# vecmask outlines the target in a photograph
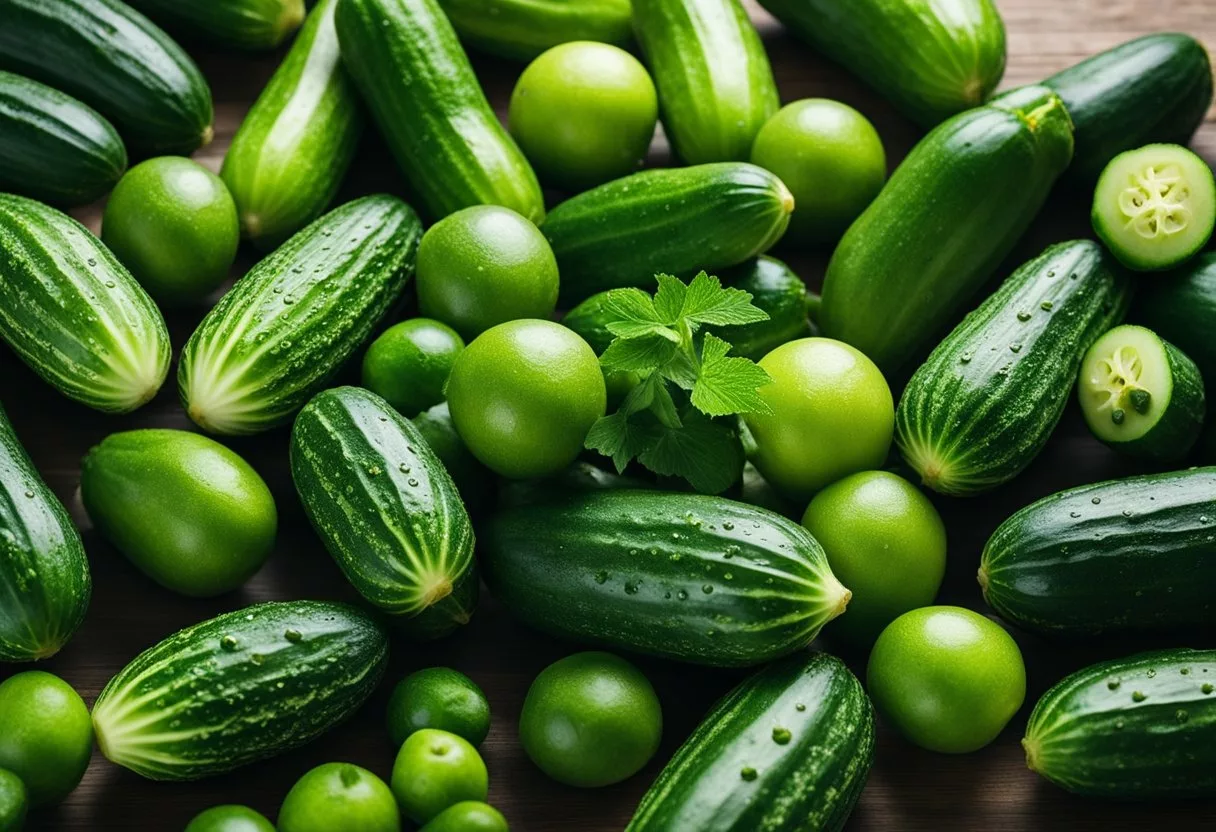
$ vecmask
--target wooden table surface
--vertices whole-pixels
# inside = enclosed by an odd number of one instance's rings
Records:
[[[162,784],[145,781],[95,755],[84,782],[60,807],[34,815],[30,828],[75,830],[174,830],[203,808],[220,803],[248,803],[272,818],[294,779],[318,763],[354,761],[388,778],[394,753],[381,724],[391,683],[415,668],[445,663],[468,673],[488,694],[494,714],[492,732],[482,749],[490,769],[490,801],[504,812],[516,832],[606,832],[623,829],[644,789],[717,696],[740,675],[639,659],[660,694],[666,723],[661,751],[646,769],[626,782],[600,790],[576,790],[550,782],[529,763],[515,739],[518,714],[529,682],[545,665],[577,648],[528,631],[486,596],[471,626],[436,645],[393,644],[391,671],[378,693],[350,722],[297,752],[197,784]],[[39,666],[65,677],[91,703],[107,680],[135,654],[171,632],[222,611],[269,599],[355,597],[311,532],[292,488],[287,466],[286,430],[229,443],[267,479],[281,512],[278,544],[266,567],[239,592],[206,601],[180,597],[152,583],[92,531],[77,498],[80,456],[110,432],[142,427],[190,428],[170,382],[153,402],[128,417],[102,416],[55,395],[5,349],[0,354],[0,396],[38,468],[81,526],[96,582],[91,609],[77,636],[59,655]],[[881,727],[876,764],[849,830],[1134,830],[1185,823],[1191,829],[1216,828],[1216,802],[1145,806],[1105,805],[1068,796],[1026,770],[1019,742],[1030,706],[1058,678],[1092,661],[1126,654],[1149,644],[1202,646],[1198,637],[1139,643],[1120,640],[1062,646],[1016,632],[1030,675],[1027,703],[994,745],[969,756],[948,756],[921,751]],[[1216,17],[1211,0],[997,0],[1008,29],[1009,61],[1003,87],[1031,82],[1136,35],[1155,30],[1188,31],[1216,48]],[[939,600],[986,611],[974,579],[980,549],[994,527],[1017,508],[1060,488],[1131,473],[1134,469],[1088,437],[1074,406],[1035,465],[1015,482],[987,496],[964,501],[936,499],[949,529],[950,565]],[[874,120],[894,165],[917,138],[916,131],[862,85],[783,34],[779,25],[753,6],[786,101],[817,95],[845,100]],[[195,157],[216,170],[233,132],[278,59],[195,52],[216,95],[217,139]],[[1059,193],[1008,264],[1021,262],[1050,242],[1088,234],[1086,194]],[[383,148],[373,137],[367,141],[343,197],[371,190],[401,190],[401,182]],[[518,67],[479,59],[477,68],[502,113]],[[200,308],[170,315],[173,344],[180,347],[204,311]],[[826,256],[783,253],[817,287]],[[1194,145],[1211,162],[1216,162],[1216,125],[1211,114]],[[96,231],[99,224],[99,204],[76,213]],[[659,140],[651,161],[665,161],[665,145]],[[251,257],[244,252],[233,275],[247,269]],[[844,655],[857,669],[864,668],[864,656]],[[0,667],[0,679],[24,667]]]

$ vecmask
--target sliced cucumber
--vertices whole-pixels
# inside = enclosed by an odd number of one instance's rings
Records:
[[[1144,327],[1125,325],[1110,330],[1095,342],[1085,355],[1078,383],[1078,393],[1083,414],[1094,436],[1114,449],[1129,455],[1163,461],[1178,460],[1189,452],[1199,437],[1205,414],[1205,394],[1202,380],[1195,363],[1174,346]]]
[[[1103,171],[1096,187],[1091,217],[1096,233],[1116,257],[1127,267],[1142,271],[1155,271],[1171,268],[1184,262],[1204,247],[1216,226],[1216,180],[1205,161],[1184,147],[1168,144],[1152,144],[1117,155]]]

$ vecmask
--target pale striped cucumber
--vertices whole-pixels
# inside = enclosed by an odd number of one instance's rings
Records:
[[[126,0],[134,7],[176,35],[199,38],[223,47],[253,50],[273,49],[298,29],[305,16],[305,0]]]

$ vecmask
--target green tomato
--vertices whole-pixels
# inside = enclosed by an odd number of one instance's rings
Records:
[[[769,483],[797,502],[807,502],[816,491],[851,473],[878,468],[886,461],[893,434],[894,408],[891,392],[881,372],[864,354],[847,344],[827,338],[803,338],[777,347],[758,363],[774,380],[758,391],[772,412],[746,414],[745,419],[756,445],[751,460]]]
[[[548,776],[564,784],[582,787],[599,787],[622,781],[640,770],[657,751],[662,731],[662,715],[659,701],[648,679],[631,663],[610,653],[594,651],[575,654],[553,663],[539,674],[529,689],[520,719],[520,739],[526,753]]]
[[[387,725],[390,738],[395,747],[399,747],[411,733],[426,728],[440,729],[456,734],[475,746],[480,746],[489,732],[490,724],[490,710],[488,701],[480,688],[466,675],[450,668],[434,667],[420,670],[408,675],[395,687],[388,704]]]
[[[456,357],[465,345],[459,334],[441,322],[425,318],[417,318],[401,322],[389,328],[374,341],[365,354],[362,366],[362,385],[382,397],[400,413],[409,418],[444,401],[444,387]]]
[[[884,630],[873,647],[867,669],[867,688],[879,713],[913,743],[930,750],[947,753],[968,753],[992,742],[1024,702],[1026,682],[1024,664],[1017,644],[999,625],[971,610],[946,605],[918,609],[901,615]]]
[[[27,813],[28,796],[27,791],[21,779],[14,773],[5,769],[0,769],[0,832],[21,832]]]
[[[437,222],[423,236],[417,255],[416,282],[421,314],[444,322],[469,339],[500,323],[525,318],[550,318],[556,307],[559,284],[557,262],[545,236],[529,220],[506,207],[484,205],[463,209]]]
[[[787,104],[763,126],[755,138],[750,161],[777,175],[793,193],[795,206],[785,240],[816,244],[835,242],[878,194],[886,179],[886,158],[881,139],[872,125],[861,113],[842,103],[826,99],[806,99]]]
[[[484,762],[474,747],[463,738],[447,731],[425,728],[410,734],[399,750],[392,771],[392,791],[405,815],[420,824],[426,823],[446,809],[463,801],[484,801],[488,791],[488,775]]]
[[[521,320],[495,326],[478,337],[458,356],[450,376],[447,390],[449,407],[456,429],[474,456],[498,474],[512,478],[540,477],[558,472],[575,460],[593,423],[606,412],[606,391],[604,379],[596,354],[577,334],[558,324],[541,320]]]
[[[186,158],[169,156],[150,159],[131,168],[121,179],[110,196],[103,215],[102,240],[155,300],[163,304],[177,305],[197,302],[213,292],[226,278],[239,246],[240,232],[236,205],[221,179],[202,166]]]
[[[853,592],[845,614],[833,623],[832,635],[842,635],[857,643],[871,644],[886,625],[905,612],[932,604],[943,578],[946,561],[946,533],[941,518],[928,498],[909,482],[884,470],[855,473],[823,489],[812,499],[801,521],[825,549],[833,574]]]
[[[195,816],[185,828],[184,832],[275,832],[275,827],[265,816],[249,807],[241,805],[230,804],[212,807]]]
[[[657,91],[647,71],[637,59],[620,48],[602,43],[578,41],[557,45],[537,57],[521,74],[509,102],[509,130],[545,183],[576,192],[634,172],[646,154],[654,134],[658,117]]]
[[[89,763],[93,744],[92,723],[85,703],[72,687],[58,677],[42,671],[25,671],[10,677],[0,685],[0,767],[17,775],[24,783],[31,807],[43,806],[59,802],[79,784]]]
[[[295,783],[283,801],[277,821],[278,832],[398,832],[401,826],[399,813],[393,793],[384,781],[368,770],[349,763],[327,763],[308,771]]]
[[[483,802],[471,801],[463,801],[448,808],[436,816],[422,828],[419,832],[509,832],[507,821],[500,812]]]

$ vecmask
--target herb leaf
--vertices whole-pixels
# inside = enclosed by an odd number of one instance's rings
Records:
[[[727,356],[732,345],[710,333],[706,333],[703,341],[700,372],[691,394],[691,403],[702,412],[712,416],[723,416],[733,414],[755,412],[769,414],[771,409],[758,393],[758,388],[770,383],[772,379],[765,370],[746,358]]]

